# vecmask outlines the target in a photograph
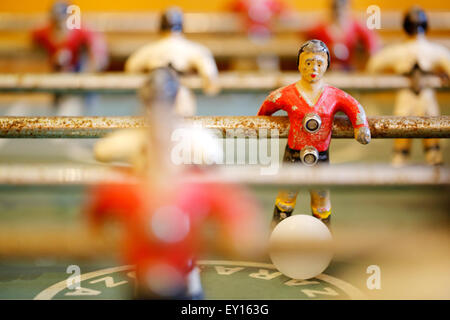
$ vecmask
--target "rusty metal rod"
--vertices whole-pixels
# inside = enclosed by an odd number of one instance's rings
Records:
[[[116,129],[137,128],[144,126],[144,119],[140,117],[0,117],[0,138],[99,138]],[[252,137],[266,135],[270,137],[277,136],[281,138],[287,138],[289,129],[289,119],[284,116],[199,116],[185,119],[187,123],[196,125],[213,130],[223,137]],[[450,116],[430,117],[407,117],[385,116],[373,116],[368,119],[373,138],[450,138]],[[352,125],[346,116],[335,116],[332,137],[337,138],[354,138],[354,131]]]
[[[82,92],[86,91],[109,92],[134,92],[141,86],[146,77],[145,75],[137,74],[113,73],[105,73],[103,74],[6,74],[0,75],[0,92]],[[218,85],[224,90],[271,90],[297,81],[299,77],[297,72],[275,73],[221,72],[218,79]],[[393,90],[410,87],[410,79],[406,77],[393,75],[379,75],[357,74],[348,75],[336,74],[325,75],[325,80],[331,85],[344,89],[353,90]],[[181,81],[189,88],[198,89],[202,88],[202,79],[197,76],[184,76]],[[438,88],[442,87],[448,89],[448,86],[444,86],[440,78],[433,76],[427,76],[422,80],[425,86]]]

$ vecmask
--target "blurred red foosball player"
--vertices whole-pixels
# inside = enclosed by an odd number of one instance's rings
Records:
[[[50,65],[53,71],[66,72],[93,72],[102,70],[108,65],[108,55],[106,43],[102,35],[96,32],[91,31],[82,25],[78,28],[69,26],[68,22],[69,16],[69,4],[65,2],[56,2],[51,6],[49,21],[43,26],[36,29],[32,32],[32,41],[38,47],[44,49],[49,58]]]
[[[250,37],[259,38],[266,38],[271,36],[274,22],[277,17],[286,9],[284,2],[277,0],[236,0],[231,5],[231,9],[232,11],[243,15],[246,31]]]
[[[173,122],[171,114],[178,88],[178,81],[174,72],[168,68],[160,68],[152,71],[149,81],[143,86],[147,102],[152,104],[148,109],[148,145],[148,165],[136,182],[98,185],[91,190],[91,201],[88,209],[90,220],[94,226],[99,226],[108,218],[115,218],[122,222],[124,231],[123,254],[126,263],[136,265],[137,299],[201,299],[203,295],[199,272],[195,264],[196,258],[206,247],[205,232],[209,222],[213,222],[215,234],[213,238],[219,249],[242,256],[258,248],[266,241],[258,205],[246,190],[239,186],[182,180],[195,172],[200,175],[202,168],[185,165],[177,166],[172,164],[169,156],[171,147],[169,141],[173,127],[167,124]]]
[[[333,63],[333,69],[346,70],[351,70],[355,68],[353,59],[358,48],[361,44],[366,54],[371,55],[379,48],[379,42],[377,34],[351,16],[351,12],[349,0],[332,0],[331,16],[329,21],[321,22],[305,32],[306,38],[320,40],[324,42],[330,50],[331,56]]]

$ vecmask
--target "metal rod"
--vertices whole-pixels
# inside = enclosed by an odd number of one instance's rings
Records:
[[[0,138],[99,138],[116,129],[137,128],[144,126],[144,119],[140,117],[0,117]],[[213,130],[223,137],[254,137],[266,134],[271,137],[287,138],[289,130],[289,119],[284,116],[199,116],[185,119],[187,123]],[[385,116],[373,116],[368,118],[371,131],[372,138],[450,138],[450,116],[430,117],[407,117]],[[354,138],[354,131],[352,125],[346,116],[335,116],[332,135],[335,138]]]
[[[450,167],[411,166],[399,168],[385,165],[335,165],[315,167],[294,166],[281,168],[273,163],[272,167],[238,166],[218,166],[199,174],[191,174],[183,176],[183,181],[201,183],[237,183],[267,186],[350,187],[366,186],[371,187],[384,186],[450,186]],[[92,166],[44,165],[33,164],[29,165],[0,165],[0,184],[7,185],[91,185],[101,183],[135,183],[137,178],[126,171],[103,166]]]
[[[137,90],[146,78],[146,75],[118,73],[106,73],[102,74],[6,74],[0,75],[0,92],[85,92],[89,91],[104,92],[131,93]],[[221,72],[218,79],[218,85],[224,90],[272,90],[281,86],[285,86],[298,80],[299,76],[297,72],[277,73],[257,73]],[[331,74],[325,75],[325,80],[331,85],[344,89],[353,90],[393,90],[410,87],[410,78],[392,75],[342,74]],[[202,79],[197,76],[184,76],[181,81],[188,87],[199,90],[202,86]],[[433,76],[428,76],[423,79],[424,86],[448,89],[448,86],[444,87],[440,78]]]

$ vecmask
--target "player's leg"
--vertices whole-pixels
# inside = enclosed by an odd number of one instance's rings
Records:
[[[185,272],[183,267],[172,265],[163,261],[156,263],[144,263],[143,266],[136,265],[136,300],[185,300],[190,299],[188,292],[188,276]]]
[[[394,142],[394,155],[392,160],[392,164],[396,166],[401,166],[405,164],[408,160],[410,156],[410,153],[412,140],[408,139],[395,139]]]
[[[330,191],[327,189],[310,189],[311,203],[311,210],[313,216],[319,219],[323,222],[329,227],[331,215],[331,210]]]
[[[414,115],[416,108],[417,101],[417,97],[415,93],[408,89],[403,89],[398,92],[396,98],[394,110],[394,115],[399,116],[409,116]],[[392,164],[395,166],[401,166],[405,165],[408,160],[410,156],[411,144],[412,141],[409,139],[395,139],[394,142],[393,155]]]
[[[188,278],[188,291],[187,293],[188,299],[197,300],[205,299],[204,298],[204,294],[200,276],[200,271],[198,267],[196,267],[189,273]]]
[[[443,163],[443,159],[442,152],[440,148],[439,139],[423,139],[423,144],[425,155],[426,162],[431,165],[442,165]]]
[[[425,89],[421,91],[420,100],[420,106],[422,110],[422,115],[427,116],[439,116],[440,114],[439,107],[435,95],[434,90],[430,89]],[[439,139],[423,139],[423,144],[425,155],[426,162],[431,165],[443,165],[443,160],[442,152],[440,146]]]
[[[275,203],[272,221],[271,225],[272,229],[281,221],[291,215],[295,208],[296,201],[299,190],[292,189],[288,190],[279,190]],[[301,163],[300,156],[300,152],[296,150],[291,149],[287,144],[283,158],[283,163],[293,164],[296,163]]]
[[[272,221],[272,229],[280,222],[291,215],[294,212],[298,191],[292,190],[279,190],[275,203]]]
[[[176,99],[175,106],[175,111],[177,115],[185,117],[191,116],[195,116],[197,107],[196,104],[196,99],[194,94],[191,90],[184,86],[180,86]]]

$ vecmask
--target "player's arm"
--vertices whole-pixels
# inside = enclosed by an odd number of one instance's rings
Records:
[[[144,144],[141,130],[128,129],[124,130],[121,130],[114,132],[99,140],[94,147],[94,153],[96,160],[103,162],[124,161],[129,162],[131,157],[137,154]]]
[[[199,47],[193,58],[193,63],[197,71],[202,78],[203,82],[203,89],[205,93],[212,95],[218,93],[220,89],[218,82],[218,70],[213,56],[211,52],[207,48]]]
[[[269,116],[278,111],[279,110],[283,109],[283,107],[277,102],[280,98],[282,93],[278,90],[274,90],[276,91],[271,92],[267,98],[265,100],[261,106],[257,114],[259,116]]]
[[[47,49],[44,44],[45,40],[45,29],[39,28],[41,29],[36,29],[31,32],[30,35],[30,41],[33,49],[39,51],[47,53]]]
[[[257,256],[263,253],[268,238],[267,229],[265,226],[261,208],[254,197],[247,190],[240,186],[236,185],[209,185],[208,190],[210,195],[211,207],[213,213],[212,217],[215,222],[219,224],[220,236],[220,247],[230,254],[248,258]]]
[[[153,50],[153,45],[150,44],[139,49],[130,56],[127,60],[125,64],[125,69],[124,67],[125,72],[133,73],[137,73],[141,72],[146,71],[148,63],[148,57],[151,56],[152,48]]]
[[[34,48],[42,48],[41,43],[41,33],[40,29],[36,29],[32,31],[30,35],[31,44],[32,44]]]
[[[381,50],[374,55],[371,56],[368,62],[366,69],[369,73],[378,73],[389,69],[393,69],[394,65],[397,60],[393,51],[391,48],[386,48]]]
[[[118,186],[111,184],[100,184],[95,186],[88,189],[88,200],[86,205],[85,212],[87,216],[89,225],[93,230],[97,231],[101,227],[109,213],[111,213],[116,206],[115,202],[119,199],[115,196],[120,194],[118,191]]]
[[[106,41],[103,35],[99,33],[84,30],[84,35],[85,41],[89,56],[89,63],[87,67],[87,72],[94,72],[102,70],[107,66],[108,62],[108,51]]]
[[[87,215],[89,225],[94,231],[98,231],[99,229],[108,218],[115,216],[131,214],[139,202],[137,191],[137,187],[132,184],[120,183],[103,183],[95,186],[89,189],[88,198],[85,208],[85,212]]]
[[[443,47],[440,47],[438,51],[437,49],[438,54],[438,58],[437,61],[438,67],[444,71],[446,73],[447,77],[450,77],[450,52],[447,48]]]
[[[367,144],[371,141],[371,136],[370,129],[368,125],[368,121],[364,110],[360,103],[355,99],[348,94],[343,91],[339,90],[336,94],[337,98],[336,111],[341,111],[345,113],[351,121],[354,131],[355,139],[362,144]]]

